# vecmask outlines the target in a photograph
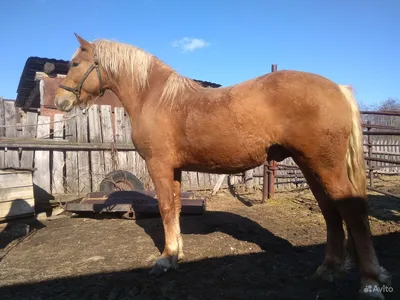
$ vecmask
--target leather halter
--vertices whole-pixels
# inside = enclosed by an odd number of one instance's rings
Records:
[[[104,90],[103,88],[101,74],[99,68],[99,63],[96,56],[95,56],[93,62],[89,68],[85,73],[77,86],[74,88],[60,84],[59,87],[71,92],[76,96],[79,105],[81,103],[81,99],[80,98],[82,87],[84,83],[84,82],[93,70],[96,69],[97,77],[98,75],[100,93],[98,97],[100,97],[104,94]]]

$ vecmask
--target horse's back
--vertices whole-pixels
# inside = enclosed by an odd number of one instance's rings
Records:
[[[185,116],[180,123],[180,149],[186,153],[186,160],[189,164],[220,168],[225,170],[229,167],[236,169],[254,167],[264,162],[266,153],[271,145],[280,145],[298,149],[305,144],[319,143],[322,137],[321,133],[327,130],[345,130],[351,126],[351,113],[347,102],[337,84],[321,76],[310,73],[295,71],[278,71],[229,87],[208,90],[203,92],[203,97],[192,103]]]

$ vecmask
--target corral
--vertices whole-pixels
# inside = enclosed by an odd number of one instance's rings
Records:
[[[268,202],[260,203],[263,171],[263,166],[254,169],[252,174],[231,176],[217,195],[209,196],[218,178],[214,175],[194,172],[184,173],[184,190],[191,190],[207,198],[207,212],[201,216],[182,217],[182,224],[186,255],[178,270],[157,279],[148,277],[148,270],[157,258],[162,246],[163,233],[160,219],[153,218],[131,221],[114,218],[88,216],[74,219],[66,212],[47,218],[27,219],[4,226],[1,235],[0,293],[3,299],[258,299],[355,299],[359,282],[356,274],[350,272],[345,279],[340,279],[330,284],[315,283],[309,278],[323,258],[326,235],[324,221],[317,205],[307,188],[303,178],[292,161],[288,159],[279,164],[274,181],[277,193]],[[49,207],[59,209],[67,200],[65,193],[76,199],[90,191],[96,191],[102,178],[109,172],[116,169],[128,170],[137,175],[148,189],[152,186],[143,163],[129,140],[129,126],[124,109],[107,105],[92,105],[86,114],[73,111],[65,122],[60,114],[54,114],[54,124],[50,118],[31,111],[24,114],[21,123],[9,116],[16,115],[15,108],[8,103],[4,103],[2,124],[14,126],[5,127],[5,137],[1,139],[0,161],[4,163],[3,168],[32,170],[37,208],[45,208],[50,216]],[[380,262],[393,274],[393,290],[386,291],[387,299],[396,299],[400,287],[398,283],[400,240],[399,216],[400,202],[393,196],[400,194],[398,182],[399,146],[395,138],[375,141],[368,137],[375,135],[398,135],[398,127],[366,123],[365,143],[370,181],[375,188],[385,189],[386,195],[370,192],[369,196],[371,225]],[[384,134],[375,129],[387,130]]]

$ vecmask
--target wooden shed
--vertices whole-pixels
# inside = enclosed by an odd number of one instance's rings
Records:
[[[15,169],[9,168],[11,169],[0,169],[0,220],[30,215],[34,214],[35,208],[33,188],[32,171],[28,170]]]

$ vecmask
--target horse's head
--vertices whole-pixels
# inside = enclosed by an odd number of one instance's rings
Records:
[[[70,63],[70,68],[67,75],[58,88],[54,101],[57,108],[62,111],[70,111],[75,105],[86,105],[88,101],[94,97],[101,96],[104,92],[104,80],[106,76],[99,66],[94,47],[94,45],[75,34],[80,44],[80,47],[74,56]]]

